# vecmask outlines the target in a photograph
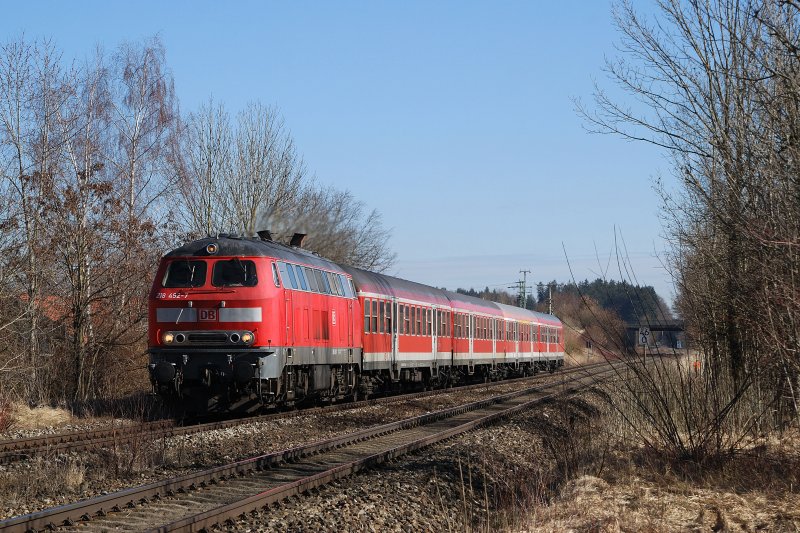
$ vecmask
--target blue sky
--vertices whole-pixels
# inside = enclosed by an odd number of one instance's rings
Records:
[[[111,52],[120,42],[142,40],[158,33],[165,46],[182,110],[191,111],[211,96],[234,113],[251,100],[279,107],[311,172],[322,182],[353,191],[367,206],[381,211],[398,258],[391,274],[441,287],[505,288],[519,278],[519,270],[532,270],[528,281],[569,280],[568,257],[577,280],[597,278],[614,254],[614,228],[622,235],[639,283],[650,284],[669,301],[672,290],[657,253],[664,250],[658,199],[651,186],[656,175],[669,176],[668,162],[655,148],[613,137],[587,133],[574,110],[573,97],[590,102],[594,78],[608,86],[601,69],[605,58],[615,54],[610,2],[546,2],[532,1],[351,2],[17,2],[6,4],[0,26],[1,39],[52,37],[68,58],[85,58],[99,44]],[[606,275],[619,280],[615,256]]]

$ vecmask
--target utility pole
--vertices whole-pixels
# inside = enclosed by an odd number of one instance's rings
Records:
[[[507,288],[513,289],[517,289],[519,293],[518,297],[519,307],[526,308],[527,293],[526,278],[526,274],[532,272],[529,270],[521,270],[520,272],[523,277],[515,285]]]
[[[520,303],[520,307],[526,308],[527,300],[527,296],[526,277],[527,273],[531,273],[531,270],[521,270],[520,272],[523,277],[521,286]]]

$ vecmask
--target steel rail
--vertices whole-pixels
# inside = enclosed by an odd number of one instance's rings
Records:
[[[79,451],[98,448],[110,445],[120,445],[144,438],[159,438],[186,435],[285,418],[315,414],[332,411],[354,409],[374,405],[397,402],[456,392],[495,387],[540,379],[550,375],[544,373],[535,375],[494,382],[480,383],[456,387],[417,392],[402,395],[381,397],[353,402],[345,402],[326,406],[278,412],[250,417],[182,426],[178,425],[172,420],[166,420],[87,431],[67,432],[20,439],[0,441],[0,465],[37,455],[70,451]],[[570,367],[562,370],[558,373],[563,375],[607,365],[606,361],[579,367]]]
[[[24,532],[55,528],[61,525],[72,525],[80,521],[88,521],[95,517],[103,517],[110,511],[118,511],[192,490],[275,467],[281,464],[294,462],[303,457],[320,453],[374,438],[403,429],[410,429],[478,409],[506,402],[527,394],[539,393],[543,389],[562,387],[590,375],[588,370],[575,377],[566,377],[556,383],[532,387],[480,400],[459,406],[363,430],[353,433],[224,465],[203,471],[124,490],[90,499],[5,520],[0,522],[0,532]]]
[[[116,426],[111,428],[106,428],[80,431],[64,432],[17,439],[0,440],[0,462],[5,462],[16,457],[32,455],[41,450],[51,450],[66,447],[73,445],[77,446],[81,443],[106,438],[110,435],[121,437],[136,434],[169,428],[174,426],[175,422],[171,420],[162,420],[141,424],[133,424]]]
[[[371,468],[453,437],[518,413],[544,401],[580,390],[583,386],[577,386],[564,391],[555,392],[505,409],[462,424],[387,450],[331,468],[325,471],[281,485],[242,500],[182,519],[148,530],[148,533],[168,533],[209,531],[214,527],[225,521],[228,525],[233,525],[237,519],[245,519],[248,512],[254,512],[294,496],[299,496],[309,491],[364,470]]]

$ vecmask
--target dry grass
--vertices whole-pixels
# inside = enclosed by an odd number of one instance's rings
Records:
[[[588,427],[595,454],[603,448],[604,458],[575,455],[571,448],[585,445],[587,437],[578,433],[575,441],[561,440],[563,459],[558,462],[572,463],[570,467],[559,466],[567,475],[559,486],[551,486],[553,499],[543,500],[526,510],[527,519],[505,528],[514,531],[587,531],[591,532],[638,531],[666,532],[681,531],[800,531],[800,430],[794,429],[778,434],[754,437],[739,447],[738,451],[701,464],[676,458],[641,445],[633,432],[627,430],[619,412],[605,407],[600,418]]]
[[[449,476],[440,468],[436,482],[451,487],[449,497],[443,488],[439,504],[444,511],[445,502],[458,502],[460,518],[449,526],[452,531],[618,532],[800,531],[800,429],[757,436],[737,447],[737,451],[700,463],[678,458],[643,445],[620,412],[610,406],[611,394],[595,391],[578,398],[554,401],[514,421],[517,443],[512,452],[505,448],[499,458],[487,442],[470,448],[477,451],[459,460],[456,469]],[[507,429],[497,427],[498,436]]]
[[[20,430],[27,430],[47,428],[56,428],[71,423],[73,419],[72,413],[62,408],[43,407],[41,406],[32,408],[24,404],[15,403],[11,405],[10,414],[10,422],[7,429]]]
[[[9,401],[4,399],[5,398],[0,397],[0,434],[8,430],[13,426],[14,420],[12,414],[12,405]]]
[[[565,360],[564,365],[567,367],[581,366],[591,364],[605,362],[611,359],[616,359],[618,354],[605,354],[599,350],[595,349],[590,350],[583,347],[579,349],[571,351],[565,354]]]
[[[445,517],[455,508],[455,518],[448,521],[448,531],[488,532],[514,530],[527,523],[528,516],[537,509],[547,507],[569,478],[600,470],[604,459],[606,442],[590,438],[597,433],[599,420],[598,398],[588,394],[587,398],[572,398],[549,401],[537,409],[499,426],[466,435],[445,446],[445,458],[434,455],[428,458],[430,465],[423,461],[419,468],[431,467],[435,472],[433,476],[436,492],[434,500]]]
[[[8,471],[0,470],[0,517],[4,517],[32,512],[43,505],[61,503],[49,499],[54,494],[64,495],[76,499],[82,496],[88,485],[88,471],[94,469],[81,459],[53,455],[33,458],[21,466]]]
[[[721,471],[707,471],[698,479],[687,478],[684,474],[670,471],[668,465],[657,465],[667,469],[660,472],[653,469],[656,465],[637,465],[632,462],[625,465],[624,450],[616,450],[617,462],[602,477],[582,476],[566,484],[557,498],[550,505],[538,507],[531,513],[529,521],[519,530],[530,531],[650,531],[654,532],[695,531],[800,531],[800,494],[794,489],[783,492],[774,490],[775,481],[758,475],[759,483],[750,483],[747,488],[730,483],[730,472],[735,471],[738,477],[745,477],[754,467],[751,461],[733,462]],[[797,467],[796,463],[786,468]]]
[[[147,435],[142,437],[113,444],[109,447],[75,454],[54,453],[34,457],[28,460],[6,466],[0,464],[0,519],[37,510],[47,506],[60,505],[97,494],[102,490],[114,490],[134,484],[170,459],[171,450],[166,448],[166,439],[154,442]]]

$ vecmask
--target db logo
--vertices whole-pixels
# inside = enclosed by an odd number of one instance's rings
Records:
[[[199,321],[217,321],[217,309],[199,309]]]

